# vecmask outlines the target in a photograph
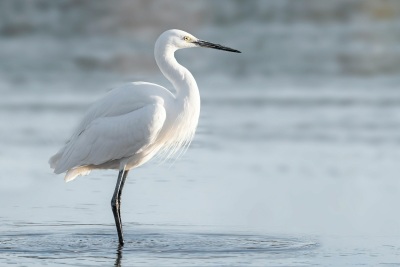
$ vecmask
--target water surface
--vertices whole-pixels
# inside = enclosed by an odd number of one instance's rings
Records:
[[[31,4],[15,1],[2,2],[0,53],[0,265],[21,266],[359,266],[400,266],[400,216],[398,210],[400,199],[400,97],[398,73],[399,36],[392,33],[399,25],[398,12],[386,1],[374,6],[367,1],[332,1],[326,6],[313,1],[280,1],[253,1],[244,8],[238,1],[202,1],[178,12],[160,5],[147,5],[147,1],[89,4],[73,3]],[[242,50],[241,55],[198,49],[177,52],[178,61],[194,73],[202,98],[201,118],[196,136],[186,155],[160,164],[156,159],[130,173],[122,197],[122,217],[127,245],[119,249],[110,203],[117,176],[116,171],[95,171],[68,184],[50,170],[47,161],[66,141],[88,106],[115,85],[130,81],[144,80],[169,86],[158,70],[153,59],[153,42],[163,28],[181,26],[182,16],[193,19],[190,31],[202,38]],[[137,13],[149,20],[161,8],[167,16],[155,24],[131,27]],[[183,3],[167,1],[178,9]],[[384,13],[392,17],[380,20]]]

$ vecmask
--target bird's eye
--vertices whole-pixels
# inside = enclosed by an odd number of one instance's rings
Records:
[[[185,36],[184,35],[183,40],[188,41],[190,41],[190,37],[189,36]]]

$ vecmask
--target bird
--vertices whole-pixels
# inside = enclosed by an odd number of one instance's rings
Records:
[[[187,48],[204,47],[238,53],[241,51],[217,44],[202,40],[182,30],[172,29],[162,33],[155,42],[154,55],[157,65],[162,73],[172,85],[174,90],[170,90],[157,84],[145,82],[133,82],[114,88],[90,106],[70,138],[60,150],[49,159],[49,163],[55,174],[66,173],[64,180],[68,182],[74,180],[77,176],[86,175],[95,169],[111,169],[118,170],[118,176],[114,192],[111,201],[111,206],[117,230],[119,246],[123,246],[124,242],[120,210],[121,204],[121,195],[129,171],[142,165],[158,154],[169,158],[177,152],[188,147],[194,136],[198,123],[200,112],[200,95],[196,81],[191,73],[183,66],[178,63],[174,55],[177,50]]]

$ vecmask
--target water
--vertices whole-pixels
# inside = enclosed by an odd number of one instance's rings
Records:
[[[397,74],[398,36],[391,33],[398,23],[396,10],[386,13],[391,1],[380,7],[355,1],[347,8],[341,9],[346,1],[338,1],[325,7],[310,1],[292,7],[289,1],[252,1],[244,10],[238,1],[204,1],[196,7],[174,2],[175,9],[182,6],[182,16],[187,19],[197,14],[188,25],[199,37],[244,50],[241,56],[212,51],[183,51],[177,54],[180,61],[192,71],[198,82],[202,97],[202,112],[196,137],[187,153],[177,160],[160,164],[155,160],[130,173],[122,197],[122,214],[126,243],[123,248],[119,248],[110,203],[117,176],[116,171],[97,171],[66,184],[48,168],[47,161],[67,139],[88,105],[113,86],[124,81],[145,80],[165,84],[153,61],[151,43],[162,27],[175,28],[180,17],[166,11],[157,25],[131,27],[131,21],[146,8],[147,2],[136,1],[141,8],[122,1],[111,5],[105,2],[99,6],[100,13],[83,16],[80,12],[92,10],[91,4],[84,6],[73,4],[64,10],[56,4],[48,4],[49,12],[42,16],[41,9],[32,4],[23,9],[24,16],[2,16],[0,66],[0,203],[0,265],[21,266],[368,266],[400,266],[400,218],[397,208],[400,198],[399,168],[400,154],[400,94]],[[4,2],[1,11],[12,7],[14,2]],[[108,20],[107,15],[121,14],[118,20]],[[392,20],[378,20],[385,14],[393,16]],[[134,16],[122,17],[122,13],[136,12]],[[86,25],[76,33],[76,23]],[[150,13],[158,9],[158,5],[150,5]],[[346,10],[356,11],[351,17]],[[64,23],[56,23],[61,15]],[[219,8],[209,9],[211,3]]]
[[[238,266],[351,266],[356,264],[398,266],[400,257],[398,229],[400,219],[394,209],[399,200],[398,165],[400,154],[398,150],[398,92],[382,86],[378,89],[371,88],[367,93],[356,86],[338,90],[336,85],[321,91],[300,87],[279,86],[279,90],[271,88],[263,91],[256,87],[243,90],[239,84],[238,88],[223,88],[217,91],[206,85],[203,89],[203,111],[198,133],[189,151],[178,161],[160,165],[155,161],[131,173],[123,194],[122,211],[127,245],[119,250],[110,205],[116,174],[112,171],[98,171],[65,185],[61,178],[52,174],[46,163],[48,158],[68,136],[72,128],[89,102],[102,94],[78,92],[59,94],[48,92],[43,96],[28,92],[3,94],[0,120],[11,122],[2,125],[1,138],[2,175],[0,180],[2,203],[0,249],[0,261],[4,264],[23,266],[61,265],[86,266]]]
[[[6,262],[10,264],[16,263],[22,265],[39,266],[46,262],[56,266],[65,264],[77,266],[112,266],[113,262],[115,266],[169,266],[178,264],[188,266],[229,266],[233,264],[239,265],[264,266],[266,262],[279,262],[294,263],[306,255],[312,254],[317,245],[313,240],[289,237],[277,237],[236,233],[190,232],[187,226],[178,226],[179,230],[170,230],[171,226],[164,225],[152,226],[126,224],[126,229],[136,229],[126,235],[127,242],[123,248],[118,247],[114,231],[111,231],[111,225],[18,225],[19,230],[17,234],[12,233],[5,235],[1,245],[4,249]],[[48,228],[57,229],[56,233],[45,230]],[[283,258],[290,254],[290,259]]]

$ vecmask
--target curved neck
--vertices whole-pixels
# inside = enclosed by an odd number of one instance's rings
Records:
[[[174,56],[174,54],[177,49],[173,46],[166,43],[159,39],[156,43],[154,53],[156,62],[158,66],[163,74],[171,83],[174,87],[176,91],[175,96],[178,99],[195,98],[199,98],[199,94],[197,84],[192,74],[184,67],[177,62]]]

